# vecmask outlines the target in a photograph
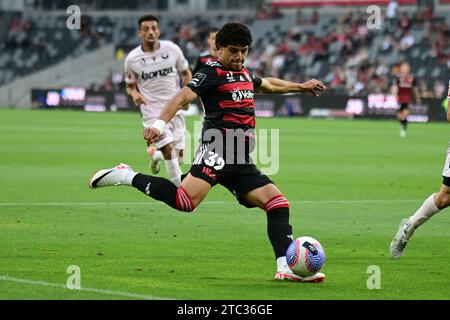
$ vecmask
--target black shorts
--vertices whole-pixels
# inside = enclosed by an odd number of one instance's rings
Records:
[[[443,184],[448,187],[450,187],[450,178],[448,177],[443,176]]]
[[[226,158],[216,153],[211,155],[206,152],[207,156],[202,156],[205,152],[201,153],[201,147],[189,172],[193,176],[203,180],[213,186],[219,184],[225,187],[234,195],[241,205],[251,208],[255,206],[246,202],[243,198],[246,194],[254,190],[269,184],[275,184],[265,175],[259,170],[254,163],[238,164],[226,164],[224,160]]]

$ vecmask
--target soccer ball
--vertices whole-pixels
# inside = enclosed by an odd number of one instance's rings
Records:
[[[303,277],[314,275],[322,269],[325,261],[325,252],[321,244],[314,238],[307,236],[303,236],[294,240],[287,249],[286,256],[287,263],[290,269],[296,274]]]

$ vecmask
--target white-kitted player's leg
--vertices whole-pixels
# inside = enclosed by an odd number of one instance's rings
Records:
[[[164,160],[164,158],[162,152],[156,147],[151,145],[147,147],[147,153],[149,156],[150,160],[149,165],[150,169],[153,174],[158,174],[160,170],[160,162]],[[148,128],[152,127],[153,123],[159,118],[144,118],[143,120],[143,124],[144,128]]]
[[[154,145],[160,150],[161,150],[163,155],[167,173],[172,183],[179,187],[181,184],[181,176],[182,172],[178,162],[178,158],[174,146],[174,138],[173,134],[174,128],[173,121],[171,121],[166,124],[165,132],[161,135],[159,139]]]
[[[186,137],[186,127],[185,122],[184,115],[180,114],[177,114],[172,120],[173,129],[172,134],[174,138],[174,146],[178,160],[179,160],[179,164],[183,164],[183,160],[184,152],[186,144],[185,145]]]
[[[175,142],[175,135],[179,141],[180,139],[179,129],[181,125],[184,129],[184,120],[183,116],[177,114],[171,121],[167,123],[165,131],[155,143],[155,149],[149,147],[147,151],[151,157],[150,168],[154,174],[159,171],[160,161],[164,160],[169,179],[177,186],[181,186],[181,169],[179,163],[178,152],[174,145],[176,143],[184,148],[184,131],[183,134],[183,143],[181,146],[179,142],[180,141]],[[146,119],[143,123],[145,127],[152,127],[153,124],[158,118],[152,118],[150,119]]]
[[[149,164],[151,172],[154,174],[158,174],[160,171],[160,162],[164,160],[163,153],[154,146],[150,146],[147,148],[147,152],[150,158],[150,164]]]
[[[173,155],[171,159],[165,159],[166,170],[167,170],[170,179],[177,187],[181,186],[181,178],[182,172],[178,162],[178,159],[175,154],[175,151],[172,151]]]
[[[447,152],[447,155],[443,171],[443,176],[444,180],[440,190],[438,193],[434,193],[427,198],[413,215],[407,219],[402,220],[396,235],[391,243],[390,250],[391,256],[394,258],[400,258],[415,230],[429,220],[433,216],[441,210],[449,206],[450,204],[450,147]]]
[[[444,179],[443,184],[449,187],[450,187],[450,144],[449,142],[449,147],[447,151],[447,154],[445,163],[442,174]]]

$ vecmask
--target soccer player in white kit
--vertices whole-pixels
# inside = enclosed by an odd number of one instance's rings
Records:
[[[188,84],[192,77],[188,62],[185,58],[180,48],[173,42],[166,40],[159,40],[160,35],[159,20],[156,16],[147,15],[140,18],[138,24],[139,37],[142,41],[141,45],[132,50],[125,59],[125,73],[126,91],[132,98],[134,103],[140,107],[144,128],[150,128],[158,118],[165,105],[180,89],[180,80],[179,73],[181,73],[183,85]],[[182,173],[179,164],[182,159],[185,145],[185,122],[181,109],[168,125],[168,129],[155,144],[156,148],[149,145],[147,151],[151,158],[151,168],[153,173],[159,173],[159,161],[165,160],[166,168],[171,180],[175,185],[180,186]]]
[[[392,258],[397,259],[401,257],[405,248],[416,229],[430,219],[432,216],[450,205],[450,144],[449,146],[442,175],[443,175],[443,182],[439,191],[429,196],[418,210],[410,217],[401,221],[397,233],[391,243],[390,252]],[[450,121],[450,109],[447,109],[447,120]],[[450,82],[449,80],[448,100],[450,103]]]

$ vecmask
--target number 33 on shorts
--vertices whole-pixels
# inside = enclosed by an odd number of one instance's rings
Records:
[[[216,170],[220,170],[224,168],[225,163],[224,159],[218,155],[218,154],[211,151],[209,153],[209,157],[208,159],[204,159],[204,162],[207,166],[212,167]]]

